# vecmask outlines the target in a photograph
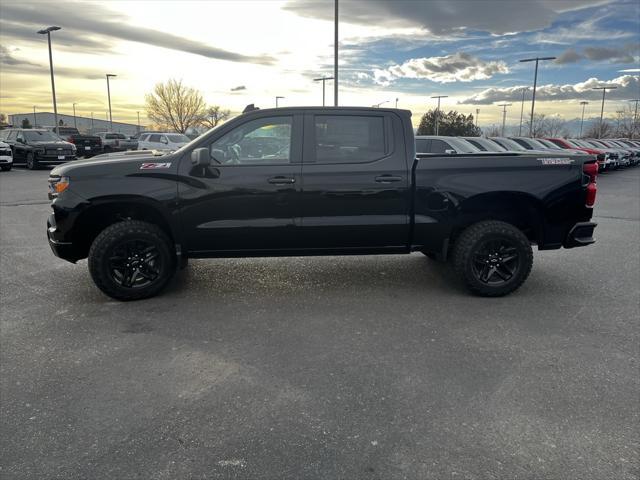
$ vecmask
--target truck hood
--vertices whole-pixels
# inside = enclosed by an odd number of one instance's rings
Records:
[[[29,145],[38,147],[53,148],[72,148],[72,144],[70,142],[62,141],[33,141],[28,143]]]

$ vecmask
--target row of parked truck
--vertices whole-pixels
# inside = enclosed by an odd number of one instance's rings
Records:
[[[640,161],[640,141],[629,139],[576,139],[554,138],[504,137],[460,137],[438,136],[416,136],[416,143],[417,153],[457,154],[487,152],[496,153],[506,152],[523,153],[554,153],[562,154],[591,155],[597,158],[599,172],[638,165]]]

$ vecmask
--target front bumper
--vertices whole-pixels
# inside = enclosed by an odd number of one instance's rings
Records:
[[[594,222],[579,222],[573,226],[567,235],[562,245],[566,248],[572,248],[586,246],[594,243],[596,241],[593,237],[594,230],[598,224]]]
[[[73,263],[80,259],[77,254],[77,250],[74,246],[72,242],[64,241],[61,239],[61,235],[56,226],[55,216],[52,213],[47,220],[47,236],[49,245],[53,253],[58,257]]]
[[[65,158],[58,158],[61,156],[55,155],[41,154],[35,153],[35,159],[38,163],[43,164],[60,164],[75,160],[77,159],[76,154],[66,155],[60,155]]]

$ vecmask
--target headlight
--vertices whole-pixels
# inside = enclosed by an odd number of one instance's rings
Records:
[[[49,189],[48,196],[50,200],[57,198],[59,194],[66,190],[70,185],[70,181],[69,177],[65,176],[51,176],[48,181],[49,183]]]

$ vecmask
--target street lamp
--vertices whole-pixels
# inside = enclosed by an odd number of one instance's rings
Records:
[[[112,122],[112,112],[110,96],[110,89],[109,78],[111,77],[115,77],[118,75],[112,74],[106,74],[107,85],[108,97],[109,113],[110,131],[113,131]]]
[[[480,110],[479,108],[476,108],[476,119],[475,126],[478,127],[478,121]]]
[[[602,138],[603,124],[603,116],[605,99],[606,91],[609,90],[617,89],[617,87],[615,86],[602,86],[598,87],[594,87],[591,89],[596,90],[602,90],[603,92],[602,100],[601,113],[600,121],[599,136],[598,138]]]
[[[37,128],[37,122],[36,111],[36,107],[34,104],[33,108],[34,124],[34,128]]]
[[[535,103],[536,89],[537,83],[538,65],[539,61],[551,60],[555,60],[557,57],[534,57],[536,58],[531,58],[519,60],[519,62],[528,62],[535,61],[535,66],[534,81],[532,97],[532,106],[531,111],[530,128],[529,137],[533,137],[532,133],[533,131],[533,122]]]
[[[435,134],[437,137],[439,130],[439,124],[440,108],[440,104],[441,98],[446,98],[449,96],[445,95],[441,95],[439,96],[433,96],[430,98],[437,98],[438,100],[437,108],[435,118]]]
[[[73,108],[74,124],[74,128],[78,129],[77,128],[76,113],[75,107],[76,105],[76,103],[73,103]]]
[[[395,106],[396,110],[398,106],[398,100],[400,99],[396,98],[395,101]]]
[[[334,0],[334,76],[334,106],[338,106],[338,41],[339,37],[338,30],[338,0]]]
[[[505,134],[506,114],[506,107],[513,105],[510,103],[504,103],[506,104],[501,104],[497,106],[503,107],[503,114],[502,131],[502,135],[504,138]]]
[[[37,32],[38,34],[47,35],[48,42],[48,46],[50,65],[50,69],[52,92],[54,112],[55,129],[54,131],[58,132],[58,126],[57,107],[55,89],[54,75],[52,58],[51,37],[51,32],[61,30],[61,27],[55,26],[50,26]]]
[[[633,139],[637,127],[638,103],[640,102],[640,99],[635,99],[633,100],[628,100],[631,102],[635,102],[635,107],[633,119],[633,126],[631,132],[630,138]]]
[[[324,76],[322,77],[313,79],[314,82],[321,81],[322,81],[322,105],[325,106],[325,82],[328,80],[333,80],[334,78],[335,77]]]
[[[377,104],[373,104],[372,107],[377,108],[378,108],[382,105],[386,103],[387,103],[391,102],[388,100],[384,100],[386,101],[383,101]]]
[[[518,136],[521,136],[522,134],[523,113],[524,107],[525,94],[528,88],[526,87],[522,89],[522,93],[521,112],[520,121],[519,132]]]
[[[590,102],[586,101],[582,101],[581,100],[580,105],[582,105],[582,114],[581,118],[580,131],[579,138],[582,138],[583,127],[585,110],[586,105]]]
[[[140,113],[141,112],[137,111],[137,131],[139,134],[140,130]]]
[[[276,108],[278,108],[278,103],[279,99],[283,99],[286,97],[282,96],[276,96],[275,99]]]

